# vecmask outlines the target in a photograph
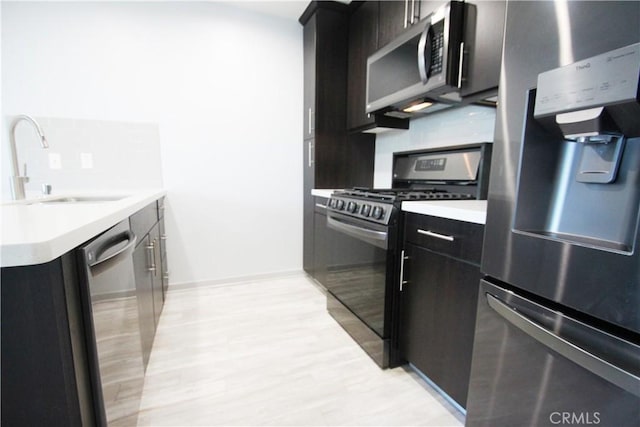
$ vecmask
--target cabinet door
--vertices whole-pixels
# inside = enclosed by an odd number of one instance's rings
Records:
[[[467,6],[465,20],[473,24],[465,26],[465,48],[464,67],[463,71],[464,83],[461,89],[461,95],[466,97],[481,93],[492,90],[496,94],[499,83],[506,7],[506,1],[477,1]]]
[[[156,224],[149,233],[149,237],[151,248],[151,269],[152,289],[153,303],[154,325],[157,327],[163,306],[162,274],[161,259],[161,254],[160,233],[159,224]]]
[[[1,268],[1,348],[1,425],[8,426],[80,426],[94,424],[99,415],[95,413],[89,378],[91,369],[87,357],[81,305],[89,303],[89,296],[78,282],[74,252],[70,252],[60,258],[44,264],[5,268]]]
[[[148,235],[141,239],[139,244],[134,251],[133,256],[134,267],[139,314],[140,330],[145,370],[147,365],[152,346],[155,333],[155,318],[154,314],[152,256],[151,252],[153,248],[150,244],[151,242]]]
[[[399,1],[389,0],[379,1],[379,15],[378,38],[378,48],[381,48],[390,42],[400,33],[406,28],[406,17],[409,13],[407,8],[411,4],[405,0]]]
[[[316,38],[317,18],[314,14],[305,25],[303,29],[303,47],[304,51],[303,58],[304,82],[304,102],[303,117],[304,128],[303,139],[313,138],[315,134],[315,111],[316,69]]]
[[[316,208],[316,212],[314,214],[314,277],[318,283],[326,287],[327,269],[327,246],[326,239],[327,229],[326,225],[327,219],[326,212],[320,212],[320,208]],[[326,198],[324,202],[317,201],[318,204],[326,203]]]
[[[311,193],[315,183],[315,167],[313,159],[315,150],[314,143],[314,139],[304,141],[303,155],[304,161],[303,166],[304,170],[303,175],[303,269],[308,273],[313,275],[313,271],[314,223],[314,199]]]
[[[364,3],[351,15],[349,31],[348,69],[347,106],[347,128],[354,129],[373,123],[374,119],[366,113],[366,88],[367,58],[377,50],[379,3],[370,1]]]
[[[411,244],[405,244],[405,278],[407,282],[403,287],[401,298],[400,350],[404,358],[414,365],[464,408],[466,404],[467,390],[469,381],[473,343],[478,290],[481,274],[478,266],[432,252]]]
[[[166,294],[168,290],[169,270],[167,258],[167,252],[166,248],[167,242],[167,235],[166,233],[164,217],[161,217],[159,221],[160,239],[160,270],[161,274],[162,290],[163,302],[166,298]]]

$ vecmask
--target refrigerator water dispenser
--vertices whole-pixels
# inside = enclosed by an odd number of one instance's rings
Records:
[[[633,252],[640,216],[640,104],[638,99],[640,74],[640,42],[556,69],[539,74],[537,88],[529,91],[520,166],[513,232],[611,251],[629,254]]]

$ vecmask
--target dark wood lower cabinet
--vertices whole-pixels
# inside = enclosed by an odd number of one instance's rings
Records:
[[[78,251],[74,249],[47,263],[15,267],[2,267],[1,272],[0,318],[1,334],[1,415],[0,426],[87,426],[100,424],[101,414],[92,387],[96,372],[91,362],[90,346],[95,346],[94,336],[86,319],[91,318],[88,291],[82,278],[86,273],[79,260]],[[145,366],[148,360],[163,302],[163,272],[167,272],[165,251],[158,221],[156,201],[132,216],[130,222],[133,230],[138,233],[138,244],[133,254],[138,310]]]
[[[417,368],[462,407],[466,407],[467,391],[469,383],[479,286],[481,275],[478,261],[483,229],[481,225],[410,214],[406,222],[404,252],[404,283],[401,295],[399,345],[402,357]],[[434,238],[425,241],[425,236],[419,229],[429,230],[454,237],[454,243]]]
[[[154,225],[146,236],[138,236],[138,243],[133,254],[133,258],[136,288],[139,310],[139,316],[144,365],[147,366],[156,330],[164,303],[165,283],[164,277],[168,277],[165,253],[161,230],[161,223],[159,222]]]
[[[481,275],[478,266],[459,261],[410,244],[405,247],[405,255],[409,257],[407,261],[405,278],[408,282],[403,289],[402,302],[401,350],[405,358],[421,371],[464,408],[465,408],[470,372],[474,333],[478,288]]]
[[[147,366],[152,346],[155,333],[155,320],[154,309],[153,286],[153,276],[150,270],[151,266],[151,249],[149,235],[143,238],[138,240],[139,244],[135,249],[133,253],[133,259],[136,287],[136,293],[138,304],[141,343],[142,345],[144,366]]]
[[[327,225],[326,227],[327,220],[326,209],[316,205],[314,215],[314,271],[313,276],[316,281],[323,286],[325,286],[328,271],[327,268]],[[317,205],[326,206],[327,199],[321,198],[316,198]]]
[[[95,419],[89,374],[84,347],[85,341],[76,264],[73,254],[69,253],[48,263],[30,266],[1,268],[1,275],[1,407],[1,426],[34,426],[38,425],[73,426],[94,425]]]
[[[164,216],[161,216],[158,223],[159,227],[160,234],[159,238],[160,260],[160,268],[162,288],[162,292],[163,302],[166,298],[166,295],[168,291],[169,275],[169,268],[168,266],[166,245],[167,237],[165,225]],[[163,208],[162,210],[159,205],[159,215],[163,215]]]

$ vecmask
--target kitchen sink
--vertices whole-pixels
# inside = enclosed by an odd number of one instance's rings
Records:
[[[30,204],[38,203],[43,204],[72,203],[95,203],[102,202],[119,201],[129,196],[123,195],[117,195],[115,196],[63,196],[39,200],[33,201]]]
[[[48,196],[30,199],[3,201],[0,205],[4,206],[9,205],[32,205],[67,204],[90,203],[97,203],[119,201],[131,196],[124,194],[118,195],[70,195]]]

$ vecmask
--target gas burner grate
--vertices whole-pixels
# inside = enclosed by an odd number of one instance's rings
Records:
[[[403,189],[372,189],[355,187],[357,188],[341,191],[334,194],[341,196],[390,203],[405,201],[436,200],[461,200],[476,199],[473,195],[469,194],[449,192],[445,190],[433,188],[429,188],[417,190]]]

